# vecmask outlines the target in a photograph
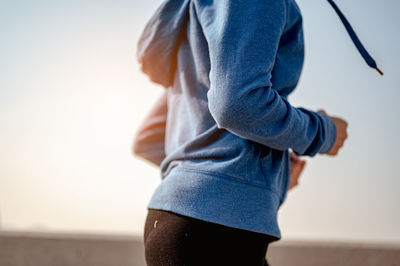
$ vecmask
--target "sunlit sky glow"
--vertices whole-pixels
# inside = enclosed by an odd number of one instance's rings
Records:
[[[0,0],[0,227],[7,230],[38,230],[104,232],[127,234],[141,234],[149,198],[160,181],[158,169],[132,156],[130,150],[133,136],[140,122],[162,90],[141,74],[134,57],[138,36],[160,0],[100,1]],[[398,13],[400,2],[393,0],[380,1],[374,0],[336,1],[351,22],[368,50],[375,58],[385,75],[381,77],[367,66],[354,47],[339,20],[325,0],[297,0],[303,13],[306,48],[306,60],[299,86],[289,99],[293,105],[316,109],[322,108],[349,121],[349,139],[338,157],[319,156],[307,159],[307,165],[298,187],[290,193],[280,212],[279,221],[284,238],[326,239],[400,242],[400,175],[397,168],[399,164],[400,108],[398,103],[400,96]]]

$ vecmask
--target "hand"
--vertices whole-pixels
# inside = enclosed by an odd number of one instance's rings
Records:
[[[289,190],[293,188],[298,185],[298,182],[300,175],[302,172],[306,163],[306,161],[300,159],[294,152],[290,152],[290,177]]]
[[[345,141],[348,137],[347,132],[348,123],[344,120],[340,118],[332,116],[327,115],[325,111],[321,110],[317,112],[328,116],[334,123],[336,127],[336,139],[334,144],[330,151],[326,154],[333,156],[337,155],[339,151],[343,146]]]

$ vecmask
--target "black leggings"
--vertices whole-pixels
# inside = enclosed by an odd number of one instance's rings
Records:
[[[277,240],[277,238],[267,235],[229,227],[200,220],[165,211],[150,209],[148,213],[145,225],[144,237],[146,262],[148,266],[166,266],[221,265],[266,266],[268,264],[265,258],[269,243]]]

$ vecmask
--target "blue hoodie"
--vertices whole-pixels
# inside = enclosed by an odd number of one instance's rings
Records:
[[[299,155],[313,156],[319,153],[327,153],[333,145],[336,137],[336,127],[329,117],[303,108],[295,108],[288,102],[287,97],[297,85],[301,72],[304,56],[304,49],[301,12],[294,0],[168,0],[161,5],[146,26],[139,41],[137,55],[143,71],[155,82],[167,88],[164,98],[159,102],[158,109],[141,132],[148,131],[166,137],[161,142],[135,149],[137,154],[148,154],[142,156],[161,164],[162,181],[153,195],[148,207],[164,210],[223,225],[281,237],[277,221],[277,213],[286,196],[289,180],[289,148]]]

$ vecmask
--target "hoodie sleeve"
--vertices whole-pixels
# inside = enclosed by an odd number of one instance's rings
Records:
[[[137,132],[132,145],[132,153],[137,156],[141,157],[154,164],[159,166],[165,157],[165,130],[167,118],[168,109],[167,104],[167,92],[164,92],[160,98],[157,101],[145,119],[140,126]]]
[[[286,12],[286,0],[246,0],[205,1],[197,0],[198,17],[208,44],[211,67],[209,75],[210,81],[210,88],[207,94],[209,109],[219,128],[223,128],[239,136],[278,150],[285,150],[291,147],[297,154],[314,156],[317,152],[326,153],[331,149],[336,137],[336,128],[332,121],[329,117],[301,108],[292,107],[286,99],[280,96],[271,83],[271,76],[280,39],[285,26]]]

